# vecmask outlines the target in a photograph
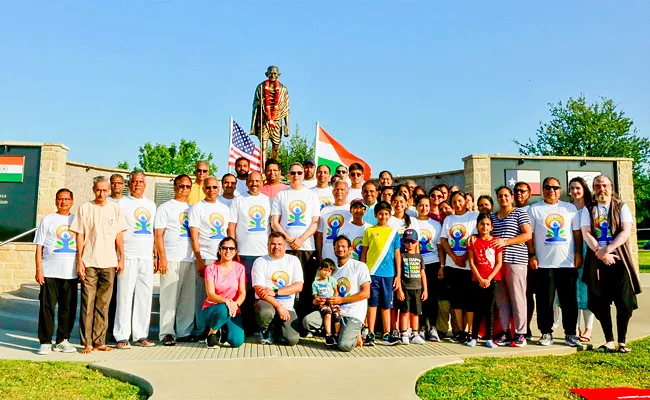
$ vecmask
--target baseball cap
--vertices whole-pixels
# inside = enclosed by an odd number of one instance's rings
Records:
[[[411,240],[418,241],[418,235],[416,230],[412,229],[406,229],[403,234],[402,239],[402,241],[407,241]]]
[[[350,203],[350,207],[352,207],[356,205],[361,205],[367,208],[365,203],[364,203],[363,199],[358,198],[353,200]]]
[[[303,165],[309,164],[314,165],[315,165],[314,160],[310,158],[308,158],[303,161]]]

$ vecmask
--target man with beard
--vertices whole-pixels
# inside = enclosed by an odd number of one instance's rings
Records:
[[[282,173],[280,165],[275,159],[268,159],[265,164],[265,171],[266,183],[262,187],[260,191],[261,193],[266,195],[272,200],[276,197],[279,192],[288,188],[288,185],[281,183],[281,179]]]
[[[334,203],[334,200],[332,192],[332,188],[330,185],[331,175],[331,171],[329,165],[321,165],[317,167],[316,178],[316,186],[311,189],[317,194],[321,205],[321,210],[325,207],[330,205]]]
[[[228,173],[223,175],[222,180],[221,178],[222,193],[217,200],[228,206],[229,208],[235,196],[238,196],[243,193],[246,193],[246,191],[237,193],[239,184],[237,178],[232,174]]]
[[[626,335],[629,321],[634,309],[638,308],[636,296],[641,290],[638,273],[633,265],[629,242],[634,220],[629,208],[614,194],[611,179],[603,174],[594,178],[593,185],[595,202],[586,206],[587,212],[583,212],[581,218],[581,230],[588,247],[583,278],[588,287],[588,307],[600,322],[605,336],[606,344],[598,349],[605,352],[614,351],[614,339],[610,306],[613,301],[617,311],[618,351],[626,354],[631,351],[626,345]]]
[[[315,177],[316,168],[313,159],[306,159],[303,163],[304,173],[305,171],[305,177],[303,183],[304,186],[310,189],[314,188],[317,184],[317,180]]]
[[[250,161],[244,157],[240,157],[235,161],[236,183],[236,189],[233,196],[238,196],[242,194],[247,192],[247,177],[250,172]],[[224,189],[224,196],[225,194],[225,187]]]

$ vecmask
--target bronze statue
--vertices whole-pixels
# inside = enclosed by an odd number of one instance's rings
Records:
[[[250,134],[256,136],[260,139],[262,158],[262,166],[264,165],[268,140],[272,141],[272,149],[271,158],[277,159],[277,151],[281,141],[282,130],[284,133],[284,137],[288,137],[290,133],[289,128],[289,97],[287,88],[278,81],[281,74],[277,66],[269,66],[265,74],[268,79],[257,86],[253,101],[252,120]]]

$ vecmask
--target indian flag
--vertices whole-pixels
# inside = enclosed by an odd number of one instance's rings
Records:
[[[0,182],[13,182],[22,183],[24,174],[24,156],[0,156]]]
[[[317,134],[316,151],[317,165],[328,165],[333,172],[339,165],[343,165],[349,168],[350,165],[354,163],[358,163],[362,165],[364,170],[364,180],[366,181],[370,180],[371,174],[371,168],[365,161],[353,154],[343,147],[339,142],[334,139],[323,129],[318,124],[317,129]]]

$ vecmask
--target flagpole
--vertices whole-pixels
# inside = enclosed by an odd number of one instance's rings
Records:
[[[232,174],[232,167],[229,162],[230,154],[230,150],[232,146],[233,125],[233,118],[234,117],[230,116],[229,123],[229,140],[228,155],[228,159],[227,163],[228,167],[228,172]]]
[[[319,121],[316,121],[316,125],[315,144],[315,149],[314,160],[316,167],[320,166],[318,164],[319,161],[318,160],[319,151],[318,153],[319,147],[319,130],[320,126]]]

